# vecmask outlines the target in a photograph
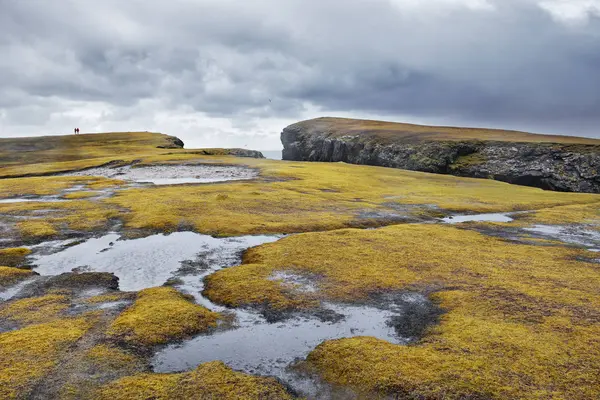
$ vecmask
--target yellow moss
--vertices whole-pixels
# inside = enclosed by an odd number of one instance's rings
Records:
[[[52,370],[65,350],[82,336],[90,326],[90,321],[83,318],[77,319],[65,319],[46,324],[34,325],[18,330],[0,334],[0,399],[27,398],[28,393],[35,385],[42,378]]]
[[[219,399],[278,399],[293,399],[274,378],[256,377],[233,371],[220,362],[215,361],[200,365],[196,370],[187,373],[171,374],[144,374],[123,378],[107,385],[98,392],[95,398],[99,400],[124,400],[147,399],[151,398],[156,400]]]
[[[63,197],[66,199],[84,199],[97,196],[101,193],[100,192],[90,191],[84,191],[80,192],[72,192],[64,195]]]
[[[37,226],[42,226],[44,233],[51,235],[56,234],[59,229],[67,228],[75,230],[90,231],[105,227],[109,219],[116,218],[120,216],[122,212],[113,206],[86,200],[72,200],[70,201],[51,203],[41,203],[37,202],[13,204],[8,204],[0,205],[0,210],[5,213],[9,214],[26,215],[37,210],[45,210],[50,209],[53,211],[33,220],[25,221],[17,224],[17,228],[21,230],[21,234],[27,236],[35,235]],[[47,228],[52,226],[52,230]]]
[[[135,294],[127,292],[115,292],[117,293],[112,293],[95,296],[83,300],[87,303],[94,304],[110,302],[114,302],[124,300],[131,300],[135,298]]]
[[[462,178],[386,168],[329,163],[285,163],[267,160],[223,157],[223,163],[247,165],[260,169],[266,181],[236,182],[213,185],[166,186],[124,191],[105,201],[131,211],[123,216],[128,227],[167,230],[174,230],[182,224],[194,226],[197,231],[211,234],[230,235],[275,232],[297,232],[332,229],[372,223],[368,218],[360,217],[362,212],[378,211],[390,214],[420,215],[431,208],[422,205],[435,205],[443,209],[465,212],[489,212],[527,210],[563,205],[597,202],[595,195],[551,192],[487,180]],[[403,212],[394,208],[411,205],[416,206]]]
[[[87,188],[93,190],[99,190],[111,188],[120,186],[126,184],[126,182],[121,180],[113,179],[100,179],[96,180],[93,180],[86,183]]]
[[[33,275],[34,274],[32,271],[20,269],[12,267],[8,267],[0,266],[0,287],[5,286],[11,285],[17,282]]]
[[[45,221],[35,220],[28,220],[17,223],[17,226],[20,232],[23,237],[34,238],[38,238],[49,237],[58,234],[57,229],[50,223]]]
[[[82,353],[77,354],[74,359],[70,360],[67,382],[60,388],[59,399],[64,400],[89,399],[94,397],[94,393],[105,383],[126,376],[137,374],[147,369],[147,361],[120,348],[104,344],[98,344],[90,349]]]
[[[274,271],[283,269],[319,277],[320,298],[328,300],[356,301],[378,291],[437,288],[434,298],[446,312],[440,324],[431,330],[422,342],[414,346],[400,346],[368,338],[359,338],[327,342],[311,355],[310,362],[329,381],[354,387],[361,391],[412,392],[426,397],[450,399],[477,395],[495,398],[553,398],[588,399],[600,396],[600,382],[596,379],[600,370],[600,299],[600,272],[595,264],[576,260],[587,252],[577,249],[516,244],[450,226],[405,224],[369,231],[351,229],[296,235],[252,249],[245,256],[245,265],[222,270],[208,277],[208,296],[226,304],[271,303],[279,307],[294,307],[300,296],[282,286],[278,287],[268,279]]]
[[[40,196],[59,194],[62,191],[77,185],[86,185],[91,189],[101,189],[118,185],[121,181],[97,177],[67,176],[53,176],[49,177],[28,177],[20,178],[0,179],[0,197]]]
[[[540,209],[525,215],[521,218],[524,222],[540,224],[590,224],[595,225],[597,230],[600,230],[600,202],[588,204],[578,204],[547,208]]]
[[[0,318],[8,319],[22,323],[27,324],[46,322],[56,318],[62,314],[69,306],[69,297],[59,294],[51,294],[39,297],[27,298],[11,302],[0,308]]]
[[[277,232],[300,232],[382,224],[399,215],[421,217],[432,213],[432,205],[442,209],[460,212],[490,212],[545,209],[550,207],[586,205],[599,202],[595,195],[552,192],[487,180],[463,178],[378,167],[349,165],[341,163],[297,163],[223,156],[205,156],[191,153],[169,154],[155,153],[135,156],[142,164],[197,163],[207,163],[229,165],[245,165],[260,170],[262,179],[209,185],[181,185],[131,189],[118,192],[115,197],[96,202],[82,200],[47,204],[0,204],[0,213],[14,214],[50,208],[58,211],[45,216],[39,220],[60,229],[93,230],[104,227],[109,218],[122,218],[128,228],[145,228],[154,230],[173,231],[189,225],[200,232],[218,235],[234,235]],[[71,177],[42,177],[36,185],[43,188],[45,182]],[[383,216],[378,222],[368,215],[374,211]],[[79,177],[85,184],[86,177]]]
[[[64,225],[71,229],[77,230],[88,231],[105,227],[109,219],[120,217],[120,211],[104,204],[98,204],[92,201],[80,200],[82,201],[70,201],[60,207],[65,213],[62,215],[49,218],[47,219],[56,225]]]
[[[104,368],[117,370],[130,368],[128,367],[139,362],[139,358],[121,349],[103,344],[99,344],[90,349],[86,355],[87,359],[94,363],[94,365]]]
[[[23,264],[26,258],[31,252],[31,250],[27,248],[7,248],[3,249],[0,249],[0,265],[3,265],[11,267],[15,267],[19,266]]]
[[[144,289],[139,293],[137,299],[133,305],[119,316],[111,325],[108,331],[109,335],[129,343],[138,344],[148,346],[165,343],[171,340],[202,332],[216,325],[219,315],[201,306],[194,304],[183,295],[174,289],[167,287]]]

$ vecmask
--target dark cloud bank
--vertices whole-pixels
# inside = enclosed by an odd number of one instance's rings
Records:
[[[600,137],[600,4],[587,0],[565,3],[558,0],[541,1],[411,0],[234,1],[230,0],[107,0],[100,2],[81,0],[0,0],[0,136],[61,133],[78,124],[92,130],[158,129],[185,137],[195,145],[232,145],[276,148],[281,127],[298,119],[326,115],[373,117],[428,123],[489,126]]]

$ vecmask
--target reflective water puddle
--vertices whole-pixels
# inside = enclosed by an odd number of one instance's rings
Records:
[[[323,322],[315,318],[297,317],[278,323],[268,323],[257,315],[238,316],[239,328],[196,337],[179,344],[171,345],[159,351],[151,362],[155,372],[170,372],[190,370],[202,363],[215,360],[220,360],[233,369],[253,374],[277,377],[299,393],[312,397],[318,389],[318,384],[307,377],[303,377],[289,368],[295,361],[303,359],[317,346],[324,341],[359,336],[372,336],[398,344],[406,344],[410,339],[398,336],[390,321],[394,316],[401,315],[397,310],[389,310],[366,306],[332,304],[326,303],[324,307],[340,315],[341,319],[329,322]]]
[[[210,183],[235,180],[246,180],[256,178],[259,174],[257,170],[245,167],[237,166],[193,165],[157,165],[153,166],[133,167],[132,166],[112,167],[101,167],[63,174],[63,176],[97,176],[141,183],[151,183],[157,185],[192,184],[195,183]]]
[[[240,253],[249,247],[276,240],[280,236],[249,236],[229,238],[216,238],[191,232],[177,232],[169,234],[160,234],[138,239],[124,240],[116,233],[108,234],[99,238],[93,238],[60,251],[49,254],[36,254],[31,258],[32,264],[36,265],[35,271],[41,275],[57,275],[64,272],[79,271],[110,272],[119,277],[119,288],[123,291],[136,291],[165,284],[182,266],[182,262],[206,256],[211,267],[204,271],[205,275],[223,267],[233,265],[239,261]],[[192,271],[189,281],[202,280],[203,276],[195,274],[199,271]],[[56,251],[57,243],[52,241],[51,245]],[[191,285],[187,288],[192,289]]]
[[[566,243],[573,244],[596,249],[600,248],[600,232],[592,230],[579,226],[567,226],[545,225],[536,225],[529,228],[524,228],[525,231],[532,233],[545,238],[556,240]]]
[[[11,203],[35,202],[57,202],[64,201],[66,200],[62,199],[52,196],[53,197],[48,197],[26,198],[16,198],[0,199],[0,204]]]
[[[220,360],[234,369],[249,373],[277,377],[300,393],[312,397],[320,385],[310,378],[303,377],[287,368],[297,360],[305,358],[316,346],[326,340],[358,336],[372,336],[398,344],[405,344],[413,338],[398,334],[398,325],[403,323],[403,315],[427,314],[430,309],[430,302],[421,294],[409,293],[372,305],[355,305],[324,303],[322,307],[327,314],[327,318],[308,315],[290,315],[284,322],[270,323],[255,309],[231,309],[215,304],[202,295],[205,277],[222,268],[240,264],[243,249],[277,240],[283,236],[249,236],[225,238],[216,238],[191,232],[177,232],[166,235],[160,234],[138,239],[124,240],[114,233],[80,243],[51,242],[35,247],[32,263],[36,265],[35,271],[42,275],[53,275],[73,271],[111,272],[118,276],[120,289],[126,291],[134,291],[162,285],[168,282],[183,292],[191,293],[198,303],[214,311],[232,314],[235,320],[230,330],[223,327],[208,335],[202,335],[161,349],[153,356],[152,365],[156,372],[188,371],[207,361]],[[291,285],[298,290],[313,293],[319,290],[312,277],[304,277],[291,272],[279,271],[269,277],[287,287]],[[124,303],[109,303],[104,307],[121,307]]]
[[[511,217],[511,213],[489,213],[485,214],[465,215],[457,215],[446,217],[441,219],[443,222],[453,224],[467,222],[511,222],[515,219]]]

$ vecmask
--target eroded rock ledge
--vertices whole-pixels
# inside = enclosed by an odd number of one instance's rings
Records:
[[[521,132],[467,128],[432,127],[376,121],[356,120],[337,118],[319,118],[294,124],[285,128],[281,134],[284,160],[338,162],[372,165],[479,178],[489,178],[512,183],[559,191],[600,193],[600,140],[565,136],[540,135]]]

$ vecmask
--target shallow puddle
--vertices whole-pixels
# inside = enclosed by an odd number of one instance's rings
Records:
[[[267,323],[264,319],[252,318],[238,320],[239,328],[196,337],[181,344],[170,345],[157,353],[152,362],[154,372],[169,372],[190,370],[202,363],[215,360],[220,360],[233,369],[253,374],[277,377],[304,395],[311,395],[314,389],[308,380],[296,374],[288,368],[297,360],[303,359],[318,345],[324,341],[328,340],[358,336],[373,336],[393,343],[406,344],[409,338],[399,338],[389,320],[399,312],[366,306],[357,306],[333,304],[324,304],[325,308],[344,317],[336,322],[323,322],[315,318],[296,317],[279,323]]]
[[[182,274],[181,279],[187,278],[191,282],[184,287],[198,298],[198,294],[194,292],[193,282],[200,281],[205,275],[223,267],[233,265],[239,262],[240,253],[247,248],[278,239],[278,236],[249,236],[229,238],[216,238],[191,232],[177,232],[169,234],[160,234],[138,239],[122,240],[117,233],[108,234],[99,238],[94,238],[56,252],[60,247],[60,242],[50,242],[31,257],[31,263],[37,266],[34,270],[41,275],[56,275],[75,270],[79,272],[110,272],[119,277],[119,288],[123,291],[136,291],[165,284],[181,268],[184,261],[207,258],[207,268],[203,271],[194,268],[186,274]],[[43,249],[50,250],[51,254],[41,254]],[[201,283],[197,283],[197,289],[201,290]]]
[[[442,219],[443,222],[453,224],[457,223],[470,222],[511,222],[515,219],[511,217],[510,213],[488,213],[486,214],[464,215],[456,215],[447,217]]]
[[[33,282],[38,278],[34,276],[28,279],[22,281],[3,290],[0,290],[0,301],[6,301],[10,300],[18,294],[24,287]]]
[[[399,333],[416,318],[426,321],[431,311],[431,304],[422,294],[406,293],[374,300],[367,305],[323,303],[319,312],[287,315],[288,319],[281,322],[270,323],[257,309],[233,309],[215,304],[202,295],[205,277],[223,268],[240,264],[242,252],[247,248],[280,239],[283,236],[249,236],[225,238],[216,238],[191,232],[177,232],[166,235],[160,234],[138,239],[125,240],[115,233],[77,243],[55,241],[33,247],[32,264],[36,265],[35,271],[42,275],[53,275],[73,271],[111,272],[119,277],[119,289],[126,291],[135,291],[167,283],[194,296],[196,302],[214,311],[227,313],[235,318],[231,324],[225,324],[210,334],[198,336],[163,348],[155,354],[151,364],[156,372],[168,372],[189,370],[206,361],[220,360],[232,368],[243,372],[279,378],[300,394],[313,398],[323,396],[314,394],[323,390],[324,385],[310,377],[303,376],[290,367],[298,360],[304,359],[316,346],[327,340],[359,336],[371,336],[398,344],[405,344],[414,338]],[[284,269],[276,272],[269,278],[295,290],[313,293],[319,290],[317,276],[302,276]],[[118,309],[127,306],[128,302],[118,301],[95,306],[97,308]],[[96,292],[85,292],[81,296],[88,296]]]
[[[600,232],[590,230],[580,226],[566,226],[544,225],[536,225],[529,228],[524,228],[525,231],[535,234],[543,238],[557,240],[565,243],[578,245],[584,247],[593,248],[592,251],[600,247]]]
[[[157,165],[153,166],[134,167],[130,166],[116,167],[101,167],[63,174],[65,176],[100,176],[108,178],[143,183],[151,183],[157,185],[167,185],[222,182],[223,181],[255,179],[258,175],[258,170],[237,166],[192,165]]]
[[[64,200],[57,197],[40,197],[36,198],[16,198],[0,199],[0,204],[13,203],[34,202],[57,202],[64,201]]]

